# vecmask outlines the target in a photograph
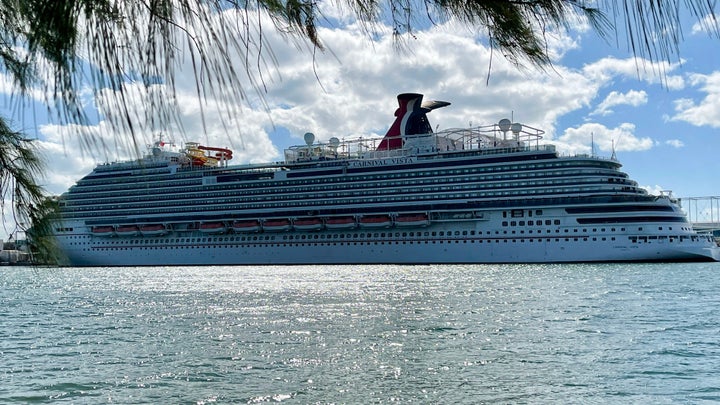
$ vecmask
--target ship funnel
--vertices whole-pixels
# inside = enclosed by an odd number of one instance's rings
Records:
[[[444,107],[451,104],[449,102],[439,101],[430,101],[423,103],[423,95],[414,93],[404,93],[397,96],[399,107],[394,114],[396,118],[378,147],[377,150],[389,150],[402,148],[402,136],[409,135],[432,133],[432,128],[427,118],[426,114],[434,109]]]

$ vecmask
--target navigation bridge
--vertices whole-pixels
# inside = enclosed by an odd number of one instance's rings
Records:
[[[696,230],[708,232],[711,230],[716,238],[720,238],[720,196],[708,196],[704,197],[686,197],[680,199],[681,205]]]

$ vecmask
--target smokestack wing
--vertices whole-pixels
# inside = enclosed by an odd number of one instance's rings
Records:
[[[422,103],[422,108],[427,110],[429,111],[440,108],[445,107],[451,104],[450,102],[440,101],[431,100],[427,100]]]

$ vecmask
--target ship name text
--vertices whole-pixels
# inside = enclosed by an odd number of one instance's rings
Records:
[[[371,160],[352,161],[350,164],[351,167],[362,167],[379,166],[394,165],[414,163],[416,162],[416,157],[397,157],[395,158],[390,158]]]

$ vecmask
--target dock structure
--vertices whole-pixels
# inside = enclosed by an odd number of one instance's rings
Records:
[[[716,238],[720,238],[720,196],[705,196],[701,197],[689,197],[681,198],[681,204],[694,228],[699,231],[712,232]]]

